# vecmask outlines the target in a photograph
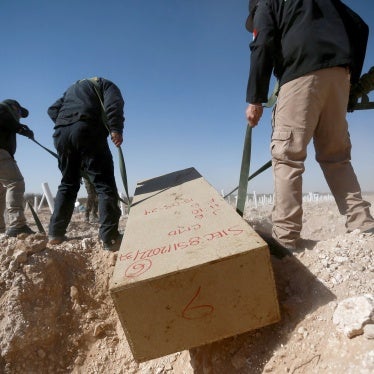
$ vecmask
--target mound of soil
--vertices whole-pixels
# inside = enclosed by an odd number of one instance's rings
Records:
[[[68,232],[69,240],[57,246],[49,246],[44,234],[21,235],[17,238],[10,238],[0,234],[0,373],[79,373],[83,374],[106,373],[110,374],[131,373],[221,374],[234,373],[374,373],[374,264],[373,260],[374,236],[357,232],[345,234],[344,218],[340,216],[333,202],[304,203],[304,226],[302,235],[310,243],[301,251],[283,259],[272,258],[282,316],[279,323],[204,346],[138,364],[134,360],[109,294],[108,284],[116,261],[116,254],[102,250],[98,237],[98,225],[85,222],[83,213],[74,213]],[[271,206],[248,208],[244,217],[254,229],[268,230],[271,226],[269,217]],[[49,209],[45,209],[37,213],[46,229],[50,216]],[[36,231],[30,211],[26,212],[31,227]],[[120,229],[125,231],[126,217],[121,217]],[[373,202],[374,196],[365,196]]]

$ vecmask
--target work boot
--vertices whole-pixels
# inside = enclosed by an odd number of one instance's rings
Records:
[[[374,235],[374,228],[369,228],[371,229],[368,229],[360,232],[366,234],[370,234]]]
[[[35,233],[29,226],[25,225],[24,226],[17,228],[10,228],[6,231],[6,235],[10,237],[16,237],[20,234],[24,233],[27,234],[35,234]]]
[[[112,251],[110,252],[115,252],[119,250],[123,238],[123,234],[118,234],[117,238],[112,240],[108,242],[102,242],[103,248],[105,250]]]
[[[272,255],[280,259],[281,259],[286,256],[292,256],[292,254],[295,249],[296,248],[289,248],[285,246],[280,243],[269,234],[261,232],[257,232],[267,244],[271,255]]]
[[[49,236],[49,239],[48,244],[53,245],[58,245],[62,243],[67,240],[66,236]]]

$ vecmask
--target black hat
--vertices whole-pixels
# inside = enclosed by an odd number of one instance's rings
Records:
[[[258,4],[259,0],[249,0],[249,14],[246,21],[245,25],[246,29],[250,32],[253,32],[253,17]]]
[[[8,105],[12,106],[12,105],[17,107],[20,111],[21,116],[22,118],[26,118],[29,114],[29,111],[25,108],[20,105],[16,100],[11,99],[7,99],[2,102]]]

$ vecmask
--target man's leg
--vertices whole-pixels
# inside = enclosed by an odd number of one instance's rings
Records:
[[[98,196],[95,191],[95,193],[93,199],[93,203],[92,214],[94,222],[98,222]]]
[[[86,205],[85,216],[86,221],[89,222],[90,211],[91,212],[93,208],[93,196],[94,188],[92,184],[87,178],[83,178],[84,184],[86,189],[87,195]]]
[[[99,232],[100,239],[104,242],[109,242],[116,239],[119,236],[118,229],[119,220],[121,213],[118,203],[118,194],[114,176],[114,169],[112,156],[108,144],[105,138],[99,148],[97,142],[95,152],[88,157],[86,161],[87,172],[90,176],[98,196],[98,206],[100,227]]]
[[[286,247],[292,249],[296,247],[302,227],[302,175],[304,171],[304,164],[307,154],[307,146],[312,137],[314,129],[317,123],[320,106],[318,98],[319,94],[315,88],[315,79],[313,75],[307,75],[285,84],[281,87],[274,115],[271,148],[274,183],[274,192],[275,200],[272,214],[273,230],[273,238]]]
[[[15,161],[6,150],[0,149],[0,182],[6,189],[6,204],[8,216],[8,229],[18,229],[26,226],[26,221],[24,213],[24,196],[25,188],[24,179]]]
[[[6,226],[5,225],[5,218],[6,200],[6,189],[0,182],[0,233],[4,233],[5,231]]]
[[[321,167],[327,182],[336,202],[340,213],[346,216],[346,226],[348,231],[352,231],[355,229],[367,230],[374,229],[374,220],[370,213],[370,204],[363,200],[359,183],[351,163],[351,145],[346,118],[346,111],[350,86],[350,78],[349,73],[346,69],[339,67],[319,71],[318,73],[323,80],[329,83],[330,90],[326,100],[324,108],[321,113],[320,122],[316,130],[314,140],[316,152],[316,159],[319,163]]]
[[[49,235],[50,239],[56,238],[61,240],[64,236],[71,219],[74,209],[74,205],[80,186],[80,166],[81,164],[79,155],[70,145],[70,138],[71,126],[68,127],[59,129],[59,134],[55,138],[55,143],[59,156],[59,167],[62,173],[62,177],[55,200],[54,210],[50,220],[49,229]]]
[[[71,176],[67,170],[65,170],[66,174],[62,177],[61,184],[59,185],[57,194],[55,199],[54,210],[50,220],[49,229],[49,234],[50,238],[63,238],[66,232],[72,216],[74,210],[74,206],[79,188],[79,181],[78,185],[66,182],[67,178],[66,177],[70,178]]]

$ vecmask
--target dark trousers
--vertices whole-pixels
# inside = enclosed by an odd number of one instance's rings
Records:
[[[57,150],[59,158],[59,167],[62,173],[62,177],[56,197],[54,211],[50,219],[49,236],[64,236],[72,215],[80,184],[82,167],[93,184],[98,195],[99,207],[99,221],[100,225],[99,236],[104,242],[108,242],[118,236],[118,225],[121,212],[118,205],[118,194],[115,182],[113,160],[107,141],[107,134],[104,129],[85,122],[77,122],[71,125],[57,128],[54,134],[54,144]]]

